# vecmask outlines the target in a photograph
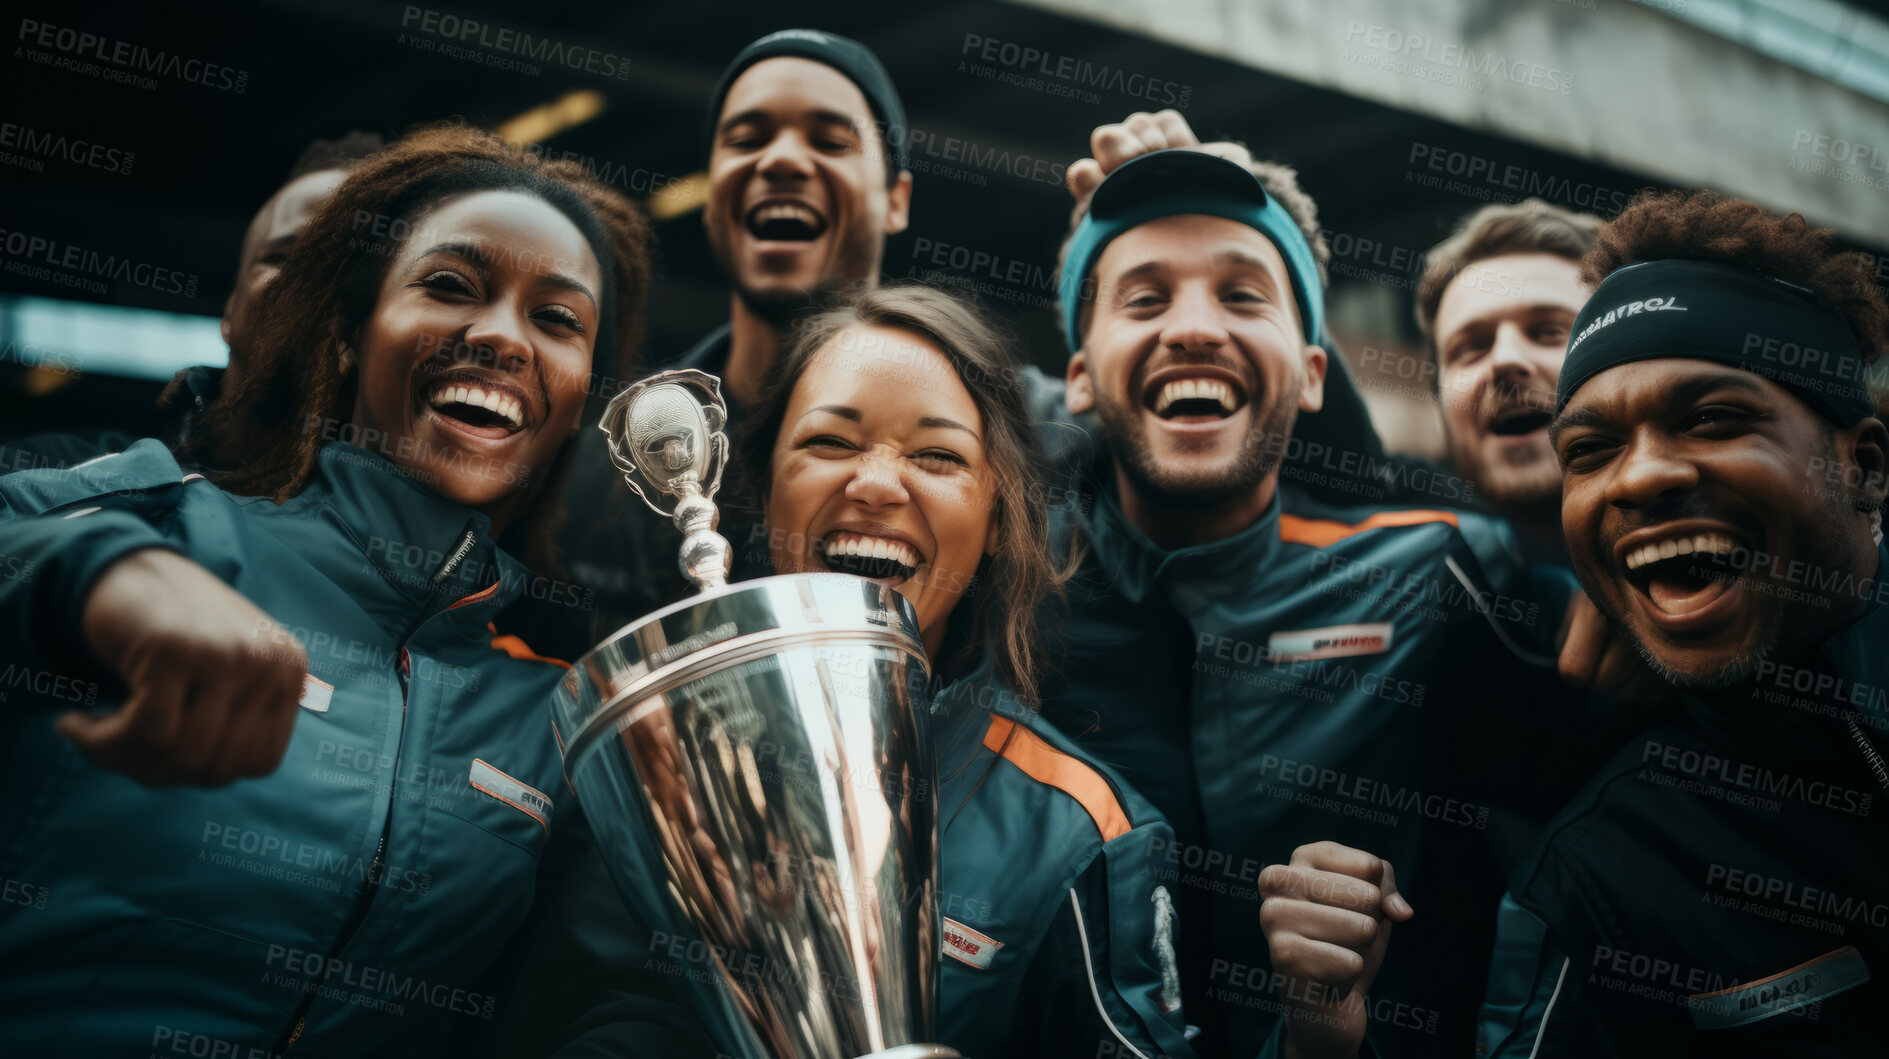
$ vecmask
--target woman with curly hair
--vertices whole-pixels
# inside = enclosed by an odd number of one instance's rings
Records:
[[[155,440],[73,469],[0,478],[0,531],[21,575],[0,583],[5,672],[28,675],[10,688],[0,749],[0,873],[31,901],[8,901],[0,921],[0,1053],[100,1055],[187,1048],[198,1054],[434,1054],[457,1023],[492,1018],[494,1002],[475,987],[532,902],[540,854],[566,796],[544,702],[566,669],[488,624],[541,565],[556,490],[594,368],[622,374],[616,360],[638,332],[649,275],[646,223],[576,167],[544,163],[486,132],[449,127],[417,133],[361,164],[331,196],[260,301],[253,365],[204,416],[202,446],[232,471],[213,480],[188,472]]]

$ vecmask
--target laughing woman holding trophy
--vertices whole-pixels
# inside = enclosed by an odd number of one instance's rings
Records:
[[[553,712],[568,774],[597,840],[590,870],[569,870],[542,908],[506,1002],[538,1018],[504,1053],[730,1055],[745,1059],[924,1059],[1068,1056],[1188,1056],[1172,947],[1173,909],[1155,861],[1172,834],[1153,808],[1043,723],[1031,708],[1039,664],[1037,606],[1057,589],[1020,373],[999,334],[973,306],[923,285],[897,285],[836,296],[804,320],[732,447],[723,433],[717,379],[697,371],[664,372],[619,396],[603,419],[615,460],[641,496],[681,530],[681,564],[702,591],[623,629],[582,658],[561,686]],[[709,530],[724,465],[767,525],[774,577],[723,585],[727,545]],[[686,997],[704,1042],[650,1045],[651,1010],[651,972],[658,992]]]
[[[1045,723],[1031,709],[1042,654],[1037,635],[1038,605],[1055,590],[1042,482],[1018,367],[1000,333],[971,305],[931,287],[896,285],[846,296],[804,323],[754,417],[736,465],[768,474],[758,493],[776,572],[840,570],[890,586],[913,605],[933,669],[932,729],[941,778],[937,797],[944,924],[939,1037],[970,1057],[1187,1055],[1171,946],[1172,907],[1154,865],[1172,834],[1152,807]]]

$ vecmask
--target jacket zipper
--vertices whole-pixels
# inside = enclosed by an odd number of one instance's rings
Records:
[[[1858,724],[1854,713],[1845,713],[1845,719],[1851,735],[1878,782],[1885,790],[1889,792],[1889,767]]]
[[[364,878],[363,889],[330,952],[337,957],[345,950],[366,919],[381,885],[380,879],[388,837],[397,803],[397,780],[404,747],[405,718],[410,687],[410,662],[406,644],[425,622],[439,612],[443,592],[453,573],[477,543],[477,528],[469,523],[456,547],[429,581],[432,594],[413,622],[402,634],[398,655],[398,673],[402,688],[402,716],[393,763],[394,774],[389,780],[388,805],[380,837]],[[317,996],[309,991],[296,1010],[292,1026],[275,1054],[285,1053],[302,1036],[308,1012]]]

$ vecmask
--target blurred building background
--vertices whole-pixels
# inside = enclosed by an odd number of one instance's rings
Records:
[[[1013,323],[1029,359],[1059,373],[1064,355],[1054,325],[1053,259],[1070,211],[1062,170],[1086,152],[1089,130],[1138,110],[1179,109],[1205,138],[1233,138],[1299,170],[1333,246],[1333,326],[1394,450],[1435,454],[1441,438],[1411,308],[1424,252],[1478,205],[1530,196],[1610,216],[1643,186],[1708,186],[1801,214],[1872,256],[1889,252],[1889,21],[1859,4],[1809,0],[1038,0],[1021,3],[718,2],[571,5],[435,1],[407,4],[288,0],[253,6],[8,2],[15,41],[0,70],[0,436],[146,424],[156,392],[178,366],[222,359],[216,327],[245,225],[309,140],[366,128],[392,137],[417,124],[457,117],[583,161],[656,217],[661,256],[645,361],[671,358],[726,318],[727,300],[699,225],[705,102],[721,67],[749,39],[790,25],[824,28],[866,41],[891,69],[911,118],[915,183],[912,228],[888,245],[886,275],[945,279],[975,291]],[[609,55],[609,73],[530,62],[444,31],[471,21]],[[129,75],[92,51],[34,46],[27,24],[194,61],[177,74]],[[31,150],[51,136],[95,146],[88,157]],[[46,260],[78,249],[83,268]]]

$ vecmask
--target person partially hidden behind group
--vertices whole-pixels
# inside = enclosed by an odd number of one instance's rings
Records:
[[[289,171],[285,182],[266,199],[245,229],[231,291],[225,300],[219,331],[229,350],[225,367],[196,364],[178,371],[157,400],[165,416],[155,435],[178,448],[196,431],[203,412],[216,400],[224,385],[240,376],[249,359],[256,304],[262,291],[273,281],[301,233],[326,197],[363,159],[386,146],[378,134],[356,130],[336,139],[317,139],[308,144]],[[71,466],[103,454],[122,450],[137,439],[137,435],[115,428],[93,433],[54,432],[38,434],[0,445],[0,473],[33,468]]]
[[[1173,940],[1175,908],[1154,869],[1173,835],[1152,806],[1042,720],[1032,707],[1044,657],[1038,639],[1039,603],[1059,591],[1021,373],[999,331],[972,305],[933,288],[901,284],[834,295],[800,324],[751,410],[730,463],[748,479],[735,486],[767,530],[774,572],[847,572],[891,586],[912,604],[933,669],[932,727],[939,765],[939,857],[944,928],[938,1041],[976,1057],[1189,1056]],[[714,973],[712,953],[669,978],[645,975],[650,935],[616,898],[594,853],[548,890],[502,1004],[529,1023],[487,1046],[486,1055],[714,1055],[686,1014],[658,1015],[680,977]]]
[[[0,665],[46,677],[14,688],[0,716],[0,874],[34,888],[35,902],[0,905],[0,1055],[122,1055],[167,1049],[171,1040],[234,1054],[441,1055],[453,1025],[490,1019],[493,1001],[474,988],[531,904],[546,835],[569,803],[543,704],[565,670],[487,625],[523,581],[541,540],[593,365],[637,332],[649,278],[647,225],[575,167],[544,164],[488,133],[451,127],[419,132],[360,164],[323,202],[255,305],[252,358],[203,417],[208,440],[241,463],[213,480],[187,470],[152,438],[78,469],[22,472],[0,479],[0,532],[35,575],[0,582]]]

